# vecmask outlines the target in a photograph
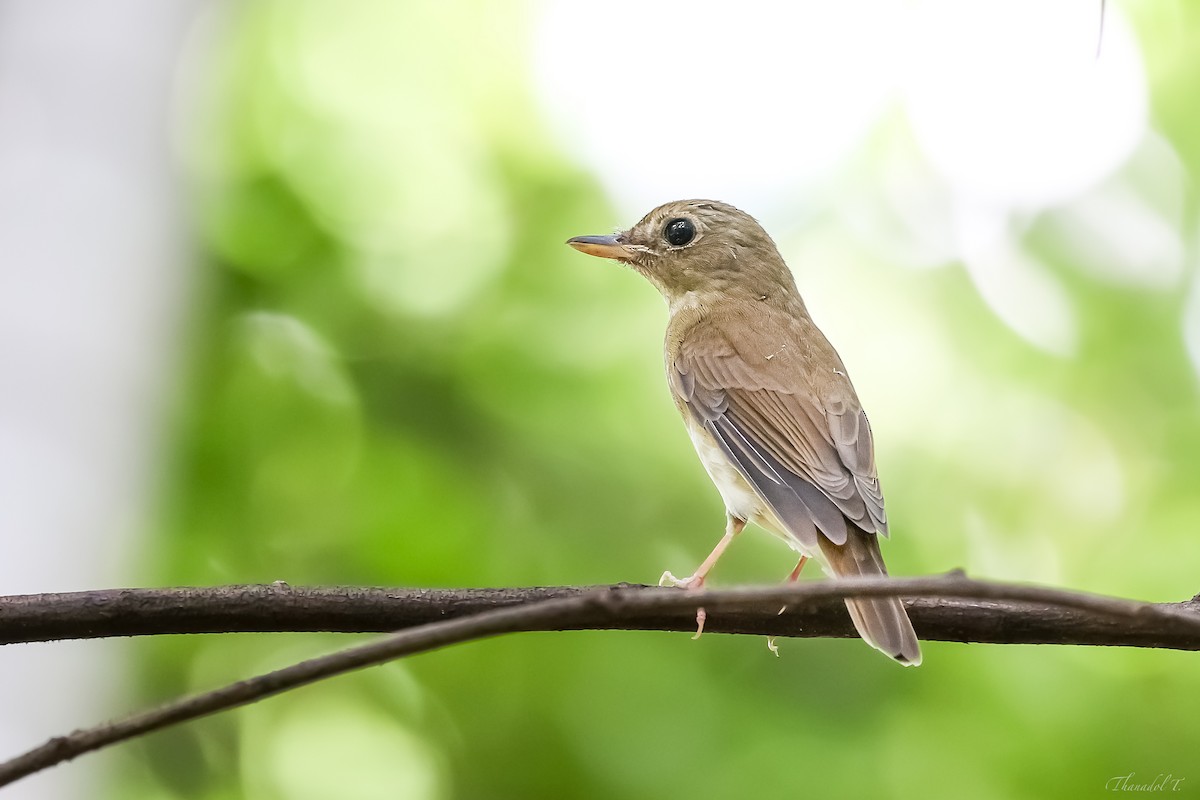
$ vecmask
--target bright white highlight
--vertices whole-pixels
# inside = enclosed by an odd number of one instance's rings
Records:
[[[1092,0],[973,2],[934,0],[916,6],[908,32],[913,48],[906,54],[905,107],[923,151],[959,192],[996,205],[1038,207],[1068,199],[1104,178],[1130,154],[1144,133],[1147,104],[1145,82],[1136,42],[1114,4],[1108,4],[1102,51],[1096,58],[1100,5]]]
[[[1062,201],[1103,179],[1129,155],[1145,131],[1147,98],[1140,56],[1128,26],[1113,3],[1107,7],[1102,55],[1096,59],[1100,7],[1092,0],[995,0],[965,3],[960,0],[778,3],[762,2],[637,3],[632,0],[598,3],[557,1],[547,4],[537,43],[537,68],[543,101],[566,146],[593,166],[612,194],[633,213],[681,196],[716,196],[760,211],[770,202],[809,195],[850,156],[895,100],[903,105],[921,149],[958,195],[1001,208],[1037,206]]]
[[[750,208],[761,208],[772,195],[792,194],[835,170],[877,120],[892,88],[891,51],[902,44],[895,28],[900,12],[898,3],[778,3],[750,0],[744,2],[646,3],[618,0],[603,3],[553,2],[547,6],[537,46],[538,77],[545,105],[566,146],[594,167],[613,195],[633,214],[665,201],[687,196],[714,197]]]

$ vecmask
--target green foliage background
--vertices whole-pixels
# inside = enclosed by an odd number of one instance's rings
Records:
[[[625,224],[589,175],[554,144],[529,87],[530,7],[504,3],[259,3],[237,5],[186,150],[204,258],[173,429],[161,526],[141,564],[145,584],[289,583],[454,586],[652,582],[663,569],[690,570],[721,534],[722,506],[695,458],[662,383],[659,344],[666,312],[636,275],[567,251],[564,239]],[[784,641],[780,660],[753,638],[626,633],[565,633],[514,637],[451,649],[333,681],[137,742],[117,760],[108,796],[159,798],[548,798],[798,796],[997,798],[1097,794],[1114,775],[1175,773],[1199,784],[1200,675],[1192,654],[929,643],[920,670],[901,670],[854,641]],[[1196,373],[1181,336],[1196,268],[1200,49],[1200,7],[1183,2],[1129,6],[1142,40],[1152,92],[1152,125],[1174,150],[1188,178],[1175,224],[1190,258],[1184,283],[1156,289],[1115,284],[1079,268],[1079,254],[1054,231],[1070,207],[1032,218],[1017,240],[1065,285],[1079,317],[1079,347],[1072,357],[1049,356],[1026,343],[989,312],[960,265],[906,271],[893,254],[864,246],[838,213],[821,214],[780,239],[812,308],[849,363],[874,422],[895,536],[885,553],[897,575],[963,568],[980,577],[1030,579],[1157,600],[1178,600],[1196,592],[1200,427]],[[220,684],[346,644],[349,637],[284,635],[182,638],[138,643],[129,701],[141,705]],[[899,115],[884,121],[848,171],[842,190],[892,218],[876,168],[896,155],[926,171]],[[756,532],[741,539],[713,578],[719,583],[780,580],[792,565],[783,547]],[[1112,450],[1122,497],[1092,516],[1068,496]],[[895,328],[848,332],[854,322],[838,311],[853,290]],[[910,330],[937,341],[939,363],[913,362],[904,347]],[[1110,182],[1140,190],[1136,159]]]

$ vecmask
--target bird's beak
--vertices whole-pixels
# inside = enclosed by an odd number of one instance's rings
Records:
[[[619,242],[617,235],[607,235],[605,236],[578,236],[567,240],[567,244],[584,253],[599,257],[621,260],[627,260],[633,257],[633,252],[623,244]]]

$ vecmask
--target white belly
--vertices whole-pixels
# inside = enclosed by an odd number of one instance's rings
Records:
[[[690,437],[703,465],[719,492],[729,513],[742,520],[754,521],[766,510],[763,502],[740,473],[727,458],[719,445],[707,431],[688,419],[687,429]]]
[[[721,495],[728,513],[740,519],[754,523],[785,541],[790,547],[803,555],[816,556],[821,562],[820,554],[810,553],[792,536],[788,534],[773,512],[759,496],[727,457],[713,437],[705,429],[688,419],[687,424],[688,433],[706,471]]]

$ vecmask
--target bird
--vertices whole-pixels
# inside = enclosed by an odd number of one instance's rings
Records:
[[[730,205],[713,200],[680,200],[656,207],[630,229],[610,235],[574,236],[565,243],[586,254],[614,260],[635,270],[659,290],[669,309],[664,345],[664,364],[670,391],[702,464],[727,508],[725,534],[692,575],[680,580],[667,571],[660,582],[688,589],[699,589],[730,543],[749,521],[784,540],[800,557],[788,580],[796,580],[807,559],[814,559],[831,578],[887,576],[878,541],[888,535],[888,522],[876,466],[871,428],[842,360],[810,316],[792,274],[771,237],[752,216]],[[901,600],[896,597],[847,597],[845,603],[857,632],[867,643],[903,665],[921,664],[920,645]],[[698,635],[705,619],[698,613]]]

